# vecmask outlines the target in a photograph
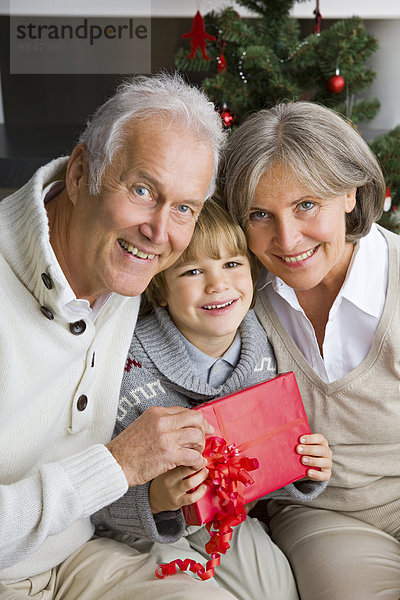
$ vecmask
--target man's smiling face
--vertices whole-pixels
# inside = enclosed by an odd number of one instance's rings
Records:
[[[69,238],[69,252],[76,254],[74,263],[79,265],[81,283],[75,286],[84,291],[84,296],[90,300],[104,293],[111,291],[128,296],[134,296],[142,293],[154,275],[174,263],[187,246],[191,238],[197,216],[201,210],[214,168],[214,157],[211,148],[198,140],[192,132],[175,123],[170,124],[160,119],[148,119],[135,123],[128,128],[127,141],[115,156],[113,162],[104,174],[99,196],[90,196],[88,192],[88,177],[86,160],[82,160],[82,176],[76,186],[76,192],[73,197],[75,216]]]

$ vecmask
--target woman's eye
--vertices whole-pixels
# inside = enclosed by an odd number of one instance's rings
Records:
[[[315,205],[315,203],[311,201],[304,201],[299,204],[299,209],[302,210],[306,211],[312,209]]]
[[[269,216],[269,214],[268,213],[264,211],[258,210],[259,211],[254,211],[250,213],[249,218],[250,221],[259,221],[267,219]]]

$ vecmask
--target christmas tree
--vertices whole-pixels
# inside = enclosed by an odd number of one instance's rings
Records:
[[[267,108],[280,101],[293,100],[311,100],[332,108],[349,119],[355,125],[373,119],[379,111],[380,105],[377,99],[361,99],[360,95],[373,81],[375,74],[365,62],[379,48],[376,38],[368,34],[362,20],[356,17],[338,21],[324,28],[317,0],[314,12],[314,32],[302,37],[299,21],[289,15],[297,0],[237,0],[237,4],[251,10],[256,18],[244,19],[232,8],[228,7],[218,12],[210,12],[202,18],[199,12],[194,17],[192,31],[182,37],[191,40],[191,53],[186,41],[175,56],[175,65],[191,79],[202,78],[201,85],[219,108],[222,118],[229,127],[239,124],[246,115],[263,108]],[[397,212],[397,204],[400,200],[400,169],[398,164],[400,153],[400,127],[374,141],[371,146],[380,161],[386,176],[392,200],[390,210],[384,214],[381,223],[386,227],[400,233],[400,216]]]
[[[400,208],[398,205],[400,197],[400,125],[387,133],[376,138],[369,144],[380,162],[388,185],[385,211],[380,221],[383,226],[399,234],[400,234]]]
[[[364,63],[377,50],[377,40],[367,32],[361,19],[356,17],[337,22],[329,28],[320,30],[321,19],[317,3],[315,14],[315,33],[301,39],[299,22],[289,14],[296,0],[238,0],[239,4],[251,10],[258,18],[242,19],[236,11],[229,7],[219,12],[212,12],[205,15],[203,32],[206,57],[199,52],[188,54],[187,46],[179,48],[175,60],[176,67],[186,72],[204,72],[202,86],[219,107],[226,106],[238,123],[250,112],[267,107],[281,100],[310,99],[335,109],[349,118],[355,123],[373,118],[379,110],[379,100],[355,100],[357,94],[363,91],[373,80],[375,75]]]

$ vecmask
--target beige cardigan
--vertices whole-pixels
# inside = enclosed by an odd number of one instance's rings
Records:
[[[260,292],[255,309],[257,315],[265,329],[276,353],[279,372],[294,371],[296,375],[312,430],[326,435],[333,452],[333,471],[332,478],[325,492],[309,504],[316,507],[339,511],[368,522],[392,534],[400,531],[400,292],[400,237],[381,228],[388,243],[389,251],[389,271],[387,295],[384,310],[371,348],[365,360],[355,369],[339,380],[327,384],[318,376],[306,360],[280,321],[270,302],[265,289]]]

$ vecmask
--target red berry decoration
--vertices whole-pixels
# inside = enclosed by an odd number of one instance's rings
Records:
[[[339,74],[339,70],[337,68],[336,73],[336,74],[330,77],[327,81],[326,87],[329,92],[337,94],[341,93],[344,89],[345,85],[345,81],[343,77]]]
[[[224,55],[223,53],[226,43],[221,41],[220,46],[220,53],[218,57],[217,58],[217,73],[220,73],[226,70],[227,66],[226,60]]]
[[[386,189],[384,205],[384,212],[389,212],[392,206],[392,201],[390,189],[388,186]]]
[[[217,59],[217,72],[220,73],[226,70],[227,66],[226,60],[225,57],[222,52],[221,53]]]

